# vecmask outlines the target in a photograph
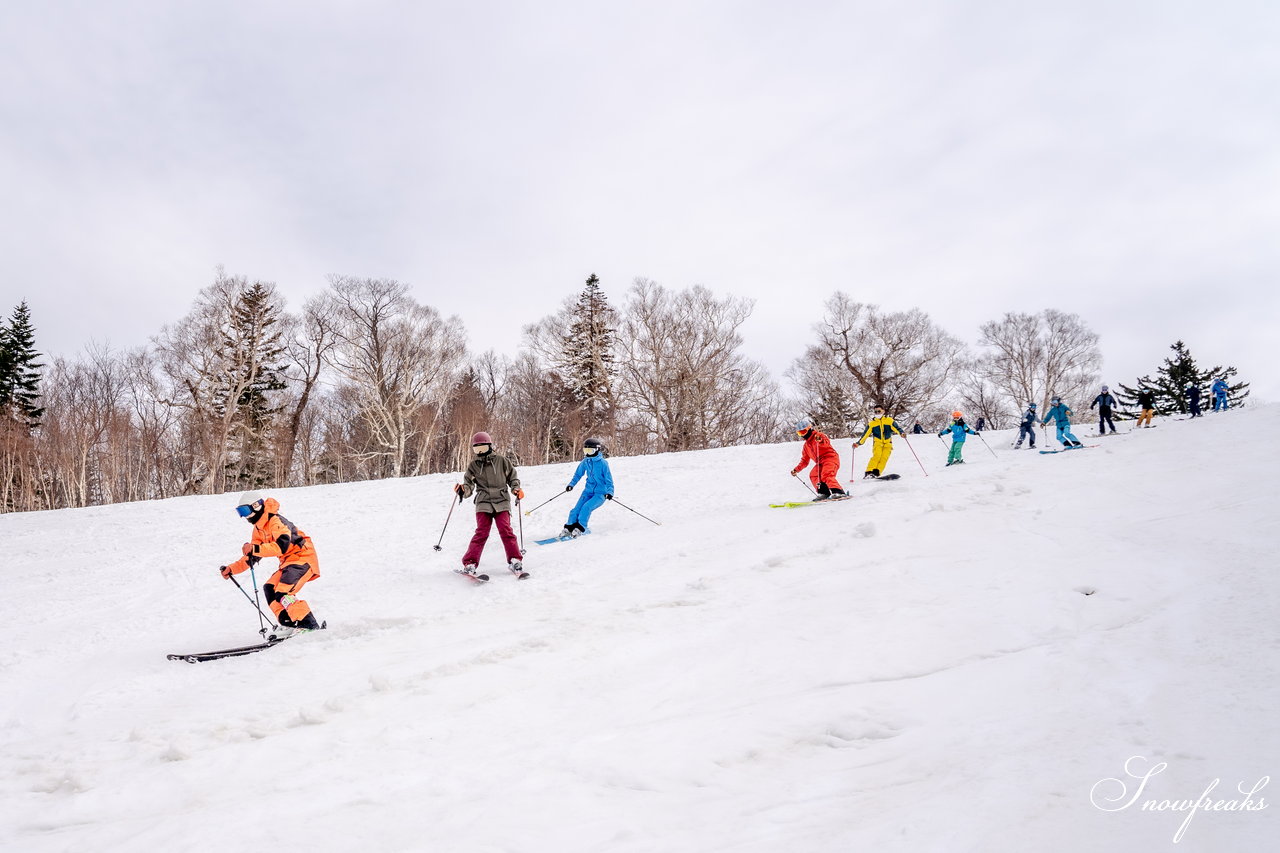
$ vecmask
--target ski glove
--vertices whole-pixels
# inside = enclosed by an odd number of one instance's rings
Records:
[[[220,573],[224,579],[230,579],[232,573],[229,568],[229,567],[224,565],[219,567]]]
[[[458,497],[458,500],[461,504],[464,498],[465,490],[462,484],[455,484],[454,490]]]
[[[251,543],[245,543],[242,547],[242,552],[245,556],[249,556],[252,554],[253,546]]]
[[[801,472],[801,467],[792,468],[791,475],[794,476]]]
[[[524,497],[524,493],[522,489],[517,488],[514,492],[517,501],[522,501]]]
[[[605,497],[605,499],[610,501],[613,500],[613,495],[610,493],[606,493],[604,497]]]

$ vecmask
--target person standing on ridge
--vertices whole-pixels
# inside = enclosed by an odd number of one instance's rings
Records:
[[[1200,407],[1201,391],[1198,385],[1193,384],[1185,389],[1184,393],[1188,397],[1190,405],[1190,418],[1201,417],[1203,413]]]
[[[1100,394],[1095,397],[1090,408],[1099,407],[1099,435],[1107,434],[1106,428],[1109,424],[1111,434],[1116,434],[1116,429],[1112,419],[1112,409],[1116,404],[1115,397],[1109,393],[1108,385],[1102,385]]]
[[[509,569],[518,577],[528,577],[523,569],[519,544],[511,524],[511,505],[508,492],[514,495],[518,503],[524,496],[514,465],[505,457],[494,452],[492,440],[487,432],[478,432],[473,435],[472,446],[474,457],[465,472],[462,483],[454,487],[460,503],[475,492],[476,530],[462,559],[464,573],[478,578],[477,567],[492,527],[496,523],[508,562]]]
[[[863,436],[853,443],[855,448],[860,447],[870,436],[874,438],[873,451],[864,474],[864,479],[880,477],[886,471],[888,462],[893,450],[892,437],[894,433],[903,435],[892,417],[888,416],[884,407],[877,405],[874,410],[875,417],[871,420]]]
[[[963,447],[968,435],[978,435],[964,422],[962,412],[957,410],[952,412],[953,422],[939,433],[940,437],[951,433],[952,439],[952,444],[948,455],[947,466],[964,464],[962,457]]]
[[[804,441],[800,463],[792,469],[791,474],[796,476],[812,462],[813,467],[808,474],[817,494],[816,501],[847,496],[837,479],[840,462],[839,456],[826,435],[815,429],[811,419],[803,418],[795,423],[796,432]]]
[[[270,608],[282,628],[274,635],[282,639],[295,633],[319,629],[326,626],[317,621],[308,603],[297,596],[304,585],[320,576],[317,556],[310,538],[279,513],[279,502],[256,491],[246,491],[240,495],[236,512],[253,526],[251,540],[242,546],[242,558],[219,569],[225,579],[254,567],[263,558],[278,557],[279,567],[262,587]]]
[[[1137,396],[1137,403],[1141,408],[1142,412],[1136,423],[1135,427],[1149,428],[1153,425],[1152,420],[1155,413],[1155,392],[1149,388],[1141,388]]]
[[[1071,409],[1063,403],[1058,396],[1051,399],[1052,406],[1041,421],[1042,425],[1047,424],[1050,419],[1055,420],[1057,431],[1057,439],[1063,444],[1064,448],[1078,448],[1084,445],[1074,436],[1070,429],[1070,417],[1073,413]]]
[[[563,539],[574,538],[586,532],[591,514],[607,500],[613,500],[614,485],[609,465],[606,459],[607,454],[601,441],[595,438],[589,438],[584,441],[583,450],[584,456],[565,491],[569,493],[585,474],[586,480],[583,493],[571,511],[559,538]]]
[[[1029,443],[1029,449],[1035,449],[1035,436],[1034,427],[1037,417],[1036,409],[1037,407],[1035,403],[1031,402],[1023,416],[1019,426],[1019,434],[1013,449],[1020,449],[1024,439],[1027,439]]]
[[[1229,386],[1225,377],[1220,377],[1212,384],[1211,389],[1213,397],[1212,411],[1226,411],[1228,408],[1228,396]]]

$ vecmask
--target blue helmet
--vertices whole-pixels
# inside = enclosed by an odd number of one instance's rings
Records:
[[[812,421],[808,418],[800,418],[795,423],[795,429],[797,433],[801,433],[810,430],[813,425]]]

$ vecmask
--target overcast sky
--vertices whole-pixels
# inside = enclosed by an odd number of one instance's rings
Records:
[[[229,273],[276,282],[295,308],[334,272],[407,281],[419,299],[464,320],[471,349],[515,352],[523,325],[551,311],[594,271],[617,303],[634,277],[755,298],[745,349],[779,375],[803,350],[826,297],[838,289],[894,310],[920,306],[956,335],[972,342],[982,320],[1049,307],[1079,313],[1101,336],[1111,384],[1153,371],[1175,339],[1184,338],[1201,364],[1234,363],[1261,398],[1280,399],[1275,340],[1280,321],[1280,4],[1272,2],[747,2],[165,3],[7,3],[0,37],[0,313],[27,299],[45,352],[71,356],[91,340],[131,348],[184,314],[220,263]]]

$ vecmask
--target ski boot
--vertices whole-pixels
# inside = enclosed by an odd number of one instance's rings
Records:
[[[528,572],[524,571],[521,560],[515,559],[509,560],[509,570],[519,579],[526,579],[530,576]]]

